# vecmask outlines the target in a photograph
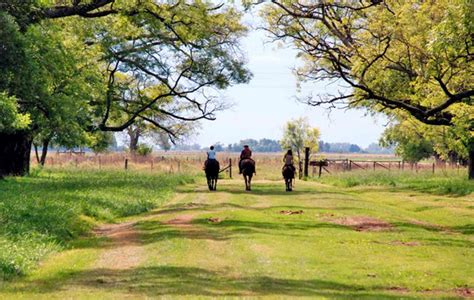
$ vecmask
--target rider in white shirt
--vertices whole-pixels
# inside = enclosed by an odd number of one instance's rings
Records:
[[[207,160],[206,160],[204,165],[204,169],[206,169],[207,165],[209,160],[216,160],[216,151],[214,150],[214,146],[211,146],[209,151],[207,153]]]
[[[207,155],[208,159],[216,159],[216,151],[214,150],[214,146],[211,146],[209,152],[208,150]]]

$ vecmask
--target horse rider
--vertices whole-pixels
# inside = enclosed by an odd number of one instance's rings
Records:
[[[209,160],[216,160],[216,154],[217,154],[215,150],[214,151],[214,146],[210,146],[210,150],[207,151],[207,159],[204,164],[204,170],[207,167]]]
[[[296,170],[294,163],[293,154],[291,149],[289,149],[286,154],[285,154],[283,159],[284,165],[282,169],[283,171],[285,167],[290,167],[293,171],[294,173]]]
[[[248,145],[244,145],[240,155],[239,166],[239,174],[242,174],[242,164],[241,164],[243,160],[248,159],[252,160],[254,163],[254,160],[250,157],[252,156],[252,152]]]

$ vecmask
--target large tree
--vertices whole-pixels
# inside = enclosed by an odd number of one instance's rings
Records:
[[[301,176],[302,161],[303,163],[302,156],[306,147],[310,148],[311,153],[316,153],[319,149],[319,141],[320,133],[319,129],[315,127],[311,127],[307,118],[299,118],[287,122],[284,127],[283,136],[280,142],[282,149],[285,151],[289,149],[296,153],[297,163],[298,161],[300,174]]]
[[[382,0],[339,1],[321,0],[317,1],[272,1],[264,11],[268,24],[267,29],[275,39],[289,41],[298,49],[305,64],[296,71],[302,81],[330,80],[340,87],[336,94],[307,98],[307,104],[352,107],[366,107],[375,112],[383,112],[401,119],[413,118],[428,125],[464,128],[470,137],[464,141],[469,153],[469,178],[474,178],[474,109],[473,104],[474,91],[474,2],[461,0],[422,1],[417,0],[399,1]]]
[[[248,81],[250,77],[238,48],[238,39],[245,33],[245,29],[240,23],[240,14],[231,7],[217,6],[205,1],[107,1],[103,0],[87,1],[29,1],[0,1],[0,7],[5,12],[0,14],[0,63],[4,74],[0,75],[1,101],[7,104],[0,107],[11,119],[0,118],[0,174],[27,174],[29,167],[29,156],[33,138],[40,135],[46,139],[55,135],[58,141],[70,141],[69,136],[75,134],[79,136],[100,131],[122,131],[138,122],[146,122],[173,136],[174,132],[173,122],[160,122],[171,119],[187,122],[215,118],[215,113],[223,107],[216,97],[216,90],[225,88],[232,84]],[[153,118],[158,114],[164,118]]]

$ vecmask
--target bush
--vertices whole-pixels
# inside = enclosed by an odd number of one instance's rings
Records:
[[[141,144],[137,146],[136,154],[137,154],[141,156],[146,156],[152,153],[153,149],[152,147],[145,144]]]

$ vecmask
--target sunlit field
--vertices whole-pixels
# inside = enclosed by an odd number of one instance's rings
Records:
[[[471,295],[474,284],[473,267],[473,183],[466,178],[464,169],[450,168],[434,173],[429,170],[358,170],[328,173],[295,182],[295,191],[286,194],[280,172],[281,168],[280,155],[256,154],[257,170],[252,192],[245,192],[243,183],[234,164],[232,180],[227,172],[223,172],[216,192],[207,192],[202,169],[203,155],[170,154],[137,159],[129,158],[128,169],[124,170],[124,158],[115,153],[117,162],[113,165],[111,156],[102,158],[100,169],[88,155],[82,161],[51,156],[56,161],[42,169],[35,167],[29,177],[1,180],[0,218],[2,225],[0,232],[0,298],[109,298],[171,296],[237,296],[393,299],[462,297]],[[221,166],[229,158],[236,159],[235,155],[220,154]]]

